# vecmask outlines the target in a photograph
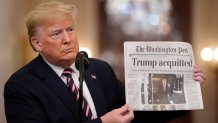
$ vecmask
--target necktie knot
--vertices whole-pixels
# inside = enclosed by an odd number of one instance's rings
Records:
[[[62,75],[67,77],[69,78],[73,77],[72,76],[73,69],[69,68],[67,68],[63,71]]]

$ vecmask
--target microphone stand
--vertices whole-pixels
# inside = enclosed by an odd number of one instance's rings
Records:
[[[79,113],[80,123],[82,123],[83,119],[82,103],[83,101],[83,86],[84,74],[83,76],[84,72],[84,69],[85,71],[84,65],[82,61],[82,59],[80,56],[79,61],[79,95],[80,93],[79,100]]]
[[[82,123],[83,121],[84,114],[82,109],[82,105],[84,100],[83,93],[83,88],[84,74],[85,68],[86,70],[89,64],[88,60],[88,56],[86,52],[82,51],[80,51],[77,55],[77,56],[76,60],[75,65],[77,69],[78,71],[79,69],[79,95],[80,93],[79,100],[79,123]]]

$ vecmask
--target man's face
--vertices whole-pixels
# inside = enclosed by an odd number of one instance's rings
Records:
[[[38,31],[38,36],[37,34],[38,41],[36,44],[36,50],[49,62],[55,65],[62,67],[66,67],[72,64],[74,61],[79,50],[79,48],[76,31],[75,30],[75,24],[71,16],[65,16],[62,18],[54,19],[45,21],[40,27]]]

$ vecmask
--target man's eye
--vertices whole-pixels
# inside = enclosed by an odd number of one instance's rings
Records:
[[[67,31],[69,32],[71,32],[75,29],[71,28],[68,28]]]
[[[53,38],[59,38],[61,34],[60,32],[54,32],[50,34],[50,37]]]

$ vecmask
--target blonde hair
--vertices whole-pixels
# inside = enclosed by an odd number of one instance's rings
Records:
[[[28,32],[29,40],[31,42],[31,37],[35,36],[37,32],[37,28],[46,20],[49,19],[53,19],[57,17],[59,15],[70,15],[74,21],[75,23],[77,12],[77,10],[75,6],[74,5],[70,5],[55,1],[51,1],[53,2],[44,3],[40,4],[33,9],[28,15],[26,19],[26,24]],[[34,48],[30,42],[31,45],[33,48],[34,50]]]

